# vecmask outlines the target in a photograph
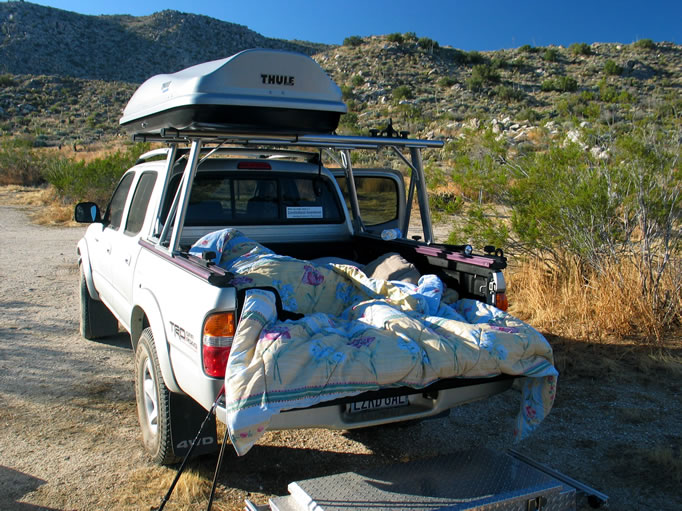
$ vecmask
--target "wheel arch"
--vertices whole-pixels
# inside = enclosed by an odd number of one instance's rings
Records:
[[[158,360],[164,381],[167,387],[171,392],[178,393],[183,393],[176,381],[170,360],[169,347],[167,340],[162,313],[155,298],[151,292],[143,289],[136,296],[135,304],[131,313],[130,334],[133,351],[136,351],[138,343],[143,331],[147,328],[151,328]]]
[[[88,291],[92,299],[100,301],[99,295],[94,285],[87,241],[84,237],[77,243],[78,264],[81,269],[82,267],[86,282]]]

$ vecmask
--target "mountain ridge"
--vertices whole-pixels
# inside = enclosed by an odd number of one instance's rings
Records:
[[[155,74],[173,72],[201,62],[223,58],[248,48],[257,47],[293,50],[310,55],[326,48],[323,44],[288,41],[264,37],[245,26],[200,15],[164,10],[148,16],[114,15],[91,16],[25,2],[2,2],[0,6],[0,73],[66,76],[79,78],[138,83]]]
[[[301,51],[312,56],[341,88],[350,112],[341,118],[340,133],[368,133],[369,128],[383,127],[391,117],[398,129],[410,131],[415,136],[437,137],[449,140],[461,133],[464,124],[493,126],[492,121],[508,119],[507,127],[524,122],[529,125],[566,124],[566,131],[583,122],[612,125],[644,118],[666,118],[682,109],[682,45],[644,40],[632,44],[602,43],[541,47],[528,46],[488,52],[462,51],[410,33],[348,38],[339,46],[267,38],[245,27],[203,16],[168,10],[141,17],[126,15],[88,16],[24,2],[0,3],[0,134],[32,138],[36,146],[91,142],[123,135],[117,123],[125,104],[140,83],[154,74],[174,72],[199,63],[226,57],[250,47],[269,47]]]

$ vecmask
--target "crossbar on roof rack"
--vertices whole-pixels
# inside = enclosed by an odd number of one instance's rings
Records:
[[[153,133],[149,134],[139,133],[133,136],[134,141],[183,142],[200,139],[205,143],[218,142],[248,145],[276,145],[296,147],[325,147],[339,149],[377,149],[381,147],[430,148],[440,148],[444,143],[440,140],[426,140],[397,137],[369,136],[317,135],[308,135],[292,136],[273,134],[242,134],[209,130],[205,131],[195,130],[180,130],[165,128],[159,134]]]

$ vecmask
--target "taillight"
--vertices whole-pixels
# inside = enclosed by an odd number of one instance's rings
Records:
[[[508,300],[506,294],[507,293],[496,293],[495,296],[495,306],[499,309],[505,312],[508,308]]]
[[[235,331],[235,319],[234,312],[221,312],[210,315],[206,318],[203,329],[202,344],[202,356],[204,372],[209,376],[219,378],[224,378],[228,359]]]

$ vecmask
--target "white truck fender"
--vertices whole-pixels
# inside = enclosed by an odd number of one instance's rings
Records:
[[[79,240],[77,247],[78,257],[78,263],[84,274],[86,280],[88,291],[92,299],[97,300],[101,300],[94,284],[92,276],[92,271],[90,263],[90,258],[86,239],[84,237]]]
[[[148,289],[138,289],[135,294],[134,301],[135,305],[133,308],[131,320],[131,339],[133,350],[136,350],[138,341],[145,326],[145,317],[152,331],[158,359],[165,385],[171,392],[178,393],[184,393],[178,385],[175,378],[170,360],[169,348],[163,319],[158,302],[152,292]]]

